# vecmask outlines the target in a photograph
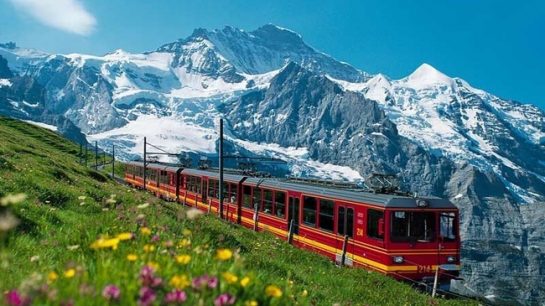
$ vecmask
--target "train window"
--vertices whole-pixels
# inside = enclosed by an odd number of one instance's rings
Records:
[[[201,193],[201,185],[202,179],[200,177],[196,177],[195,183],[196,187],[196,191],[195,192],[199,194]]]
[[[407,241],[412,242],[430,242],[435,240],[435,213],[429,212],[393,211],[391,217],[391,240],[401,242]]]
[[[309,225],[315,227],[316,223],[316,219],[317,207],[316,198],[312,197],[306,197],[305,195],[304,199],[303,216],[303,223],[307,225]]]
[[[281,218],[285,218],[285,211],[286,203],[285,205],[286,199],[286,194],[283,192],[279,191],[275,191],[275,213],[277,217]]]
[[[254,188],[253,206],[251,207],[254,209],[257,207],[259,210],[262,206],[261,201],[262,203],[262,198],[261,194],[262,192],[261,188],[255,187],[257,188]]]
[[[243,201],[242,205],[245,207],[250,208],[252,208],[251,189],[253,188],[250,186],[243,186]]]
[[[455,213],[451,212],[442,212],[440,215],[440,237],[445,241],[455,241],[456,237],[456,230],[455,226],[456,224],[455,219],[456,217]]]
[[[237,184],[231,183],[228,184],[229,188],[229,192],[225,194],[228,194],[228,201],[233,204],[237,203]],[[226,185],[224,186],[227,186],[227,182]],[[228,188],[224,189],[227,190],[227,189]]]
[[[319,228],[329,231],[333,232],[334,226],[334,202],[330,200],[328,200],[320,199],[319,223]]]
[[[264,190],[263,193],[263,212],[267,214],[273,214],[273,192],[270,190]]]
[[[212,198],[219,198],[219,192],[218,188],[219,186],[219,182],[216,180],[209,180],[208,192],[208,196]]]
[[[382,211],[370,209],[368,210],[367,223],[367,236],[372,238],[379,239],[384,239],[384,229],[382,228],[384,223],[383,221],[384,219],[384,212]]]
[[[338,210],[338,222],[337,231],[339,235],[346,235],[350,237],[353,237],[354,218],[354,210],[351,208],[347,208],[340,206]]]

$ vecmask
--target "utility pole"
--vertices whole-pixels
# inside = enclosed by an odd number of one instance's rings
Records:
[[[115,179],[115,146],[116,145],[112,144],[112,179]]]
[[[224,179],[223,175],[224,170],[223,157],[223,118],[220,118],[219,135],[219,205],[220,219],[223,219],[223,212],[224,196],[223,191]]]
[[[147,139],[148,138],[144,137],[144,166],[143,181],[143,185],[144,191],[146,188],[146,172],[147,160],[146,151],[147,143]]]
[[[95,141],[95,170],[98,171],[98,143],[99,142]]]

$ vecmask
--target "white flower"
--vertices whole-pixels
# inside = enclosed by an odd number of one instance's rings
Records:
[[[149,207],[149,203],[143,203],[145,204],[138,205],[137,208],[140,209],[144,209],[148,207]]]
[[[22,193],[18,193],[20,194],[9,194],[6,196],[0,199],[0,206],[7,206],[11,204],[11,205],[19,203],[23,201],[27,198],[26,194]]]
[[[9,211],[2,214],[0,214],[0,232],[6,232],[14,228],[19,224],[19,220],[11,213]]]
[[[39,260],[41,258],[37,255],[33,256],[30,258],[31,263],[32,262],[35,262]]]
[[[71,246],[67,246],[67,249],[71,251],[75,250],[79,248],[79,245],[69,245]]]
[[[190,209],[186,211],[186,215],[188,219],[192,220],[197,218],[203,214],[204,213],[200,210],[195,208],[190,208]]]
[[[86,196],[80,196],[79,195],[78,200],[83,201],[86,199]]]

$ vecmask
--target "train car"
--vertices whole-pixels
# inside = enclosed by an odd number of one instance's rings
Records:
[[[339,262],[343,258],[345,265],[360,266],[380,272],[401,280],[408,280],[416,282],[431,283],[439,266],[442,272],[439,278],[442,289],[447,290],[451,279],[457,278],[460,265],[459,217],[457,208],[447,200],[433,197],[412,197],[394,194],[381,194],[291,182],[282,179],[249,177],[241,175],[224,174],[224,215],[228,220],[259,231],[267,231],[287,240],[290,225],[293,221],[293,243],[298,246],[321,254]],[[150,173],[146,188],[158,195],[175,192],[176,199],[182,203],[215,213],[219,211],[219,176],[217,172],[149,165]],[[142,186],[143,163],[129,163],[125,178],[128,184],[138,187]],[[161,185],[161,171],[166,171],[168,184]]]

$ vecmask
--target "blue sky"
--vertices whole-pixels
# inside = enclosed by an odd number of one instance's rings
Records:
[[[535,104],[545,108],[545,1],[532,0],[516,1],[470,0],[377,1],[307,0],[246,1],[236,0],[215,1],[163,0],[158,1],[114,0],[0,0],[0,41],[15,41],[18,45],[53,52],[103,54],[119,48],[134,52],[150,51],[165,43],[188,36],[196,27],[212,29],[229,25],[248,30],[252,30],[266,23],[273,23],[300,33],[307,43],[320,50],[370,73],[383,73],[395,79],[408,75],[424,61],[449,75],[462,77],[472,84],[502,97]]]

